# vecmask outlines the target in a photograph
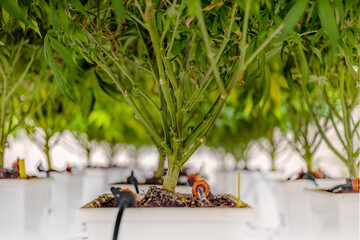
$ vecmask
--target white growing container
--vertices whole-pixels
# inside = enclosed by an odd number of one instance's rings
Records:
[[[82,200],[82,204],[88,203],[89,202],[96,198],[100,195],[106,192],[107,186],[107,169],[101,168],[87,168],[84,170],[83,179],[83,185]]]
[[[38,240],[45,239],[46,235],[46,222],[49,214],[50,202],[50,184],[53,179],[47,178],[36,178],[27,180],[17,179],[0,179],[0,212],[1,216],[0,221],[0,239],[23,240],[25,239],[30,240]]]
[[[130,184],[110,184],[108,187],[108,191],[110,191],[111,187],[118,187],[122,189],[129,189],[135,193],[136,193],[136,191],[134,185]],[[189,186],[177,186],[175,190],[175,192],[192,194],[192,188]],[[139,184],[138,186],[139,192],[140,194],[145,193],[146,193],[151,185],[147,184]]]
[[[250,204],[251,206],[254,202],[254,181],[253,177],[254,171],[240,170],[229,171],[224,170],[217,172],[217,180],[214,186],[214,193],[225,193],[230,194],[236,196],[238,195],[238,172],[240,171],[240,189],[241,199]]]
[[[252,208],[129,208],[124,211],[119,234],[119,239],[124,240],[141,240],[145,239],[168,240],[177,240],[192,239],[197,240],[204,239],[208,240],[231,239],[235,239],[239,240],[244,239],[244,231],[246,222],[252,220],[254,216]],[[80,208],[78,214],[79,219],[87,224],[89,235],[89,240],[110,240],[113,234],[114,224],[118,210],[117,208]]]
[[[359,193],[332,193],[324,191],[306,189],[307,196],[309,194],[311,208],[313,213],[313,217],[312,221],[315,226],[316,232],[316,239],[337,240],[341,239],[352,240],[360,240],[359,229],[360,225],[359,220]]]
[[[126,181],[127,177],[130,176],[131,172],[131,169],[126,167],[112,167],[105,170],[107,171],[106,176],[106,183],[109,184],[118,182],[122,182]],[[135,175],[136,177],[136,172]]]
[[[79,207],[81,207],[82,202],[82,184],[83,176],[80,174],[78,174],[51,172],[50,175],[54,180],[52,183],[51,192],[51,211],[47,225],[48,231],[48,239],[64,239],[73,237],[81,235],[81,224],[76,218],[76,212]]]
[[[113,167],[111,168],[88,168],[84,169],[83,184],[82,205],[87,203],[91,201],[99,196],[105,192],[110,192],[108,185],[118,182],[126,182],[127,178],[130,176],[132,168]],[[144,179],[144,174],[142,170],[135,169],[134,173],[135,177],[137,177],[139,181]]]
[[[272,171],[268,172],[256,171],[258,172],[253,172],[252,177],[253,182],[252,186],[254,193],[254,203],[249,203],[254,207],[255,215],[256,216],[253,222],[249,223],[254,229],[257,233],[253,232],[253,234],[259,235],[265,237],[269,237],[278,234],[282,227],[281,217],[279,213],[279,204],[278,197],[276,193],[274,181],[287,179],[284,173],[279,171]]]
[[[284,239],[299,240],[303,240],[304,236],[310,240],[315,238],[315,233],[314,235],[315,228],[312,221],[312,215],[309,198],[305,193],[306,188],[312,189],[317,188],[312,181],[305,179],[299,179],[301,180],[283,181],[281,180],[275,181],[275,185],[278,196],[279,205],[284,207],[280,209],[280,214],[282,217],[281,221],[283,221],[285,226],[281,234],[273,239],[280,240]],[[320,188],[327,188],[335,185],[344,183],[346,179],[317,179],[319,189]]]

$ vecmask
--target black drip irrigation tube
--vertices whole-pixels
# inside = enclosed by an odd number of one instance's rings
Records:
[[[313,175],[308,172],[301,171],[298,175],[299,178],[302,179],[307,179],[313,182],[316,187],[318,187],[318,184],[316,179]],[[291,176],[286,180],[291,180],[292,177]]]
[[[120,225],[123,213],[126,208],[131,207],[136,205],[136,200],[135,193],[134,195],[131,191],[123,190],[119,188],[112,187],[111,190],[114,196],[114,203],[117,208],[119,208],[114,228],[113,236],[112,240],[118,240]]]
[[[352,181],[347,182],[347,183],[335,186],[329,189],[328,188],[328,192],[333,192],[338,189],[346,189],[356,191],[358,191],[360,187],[359,178],[356,179]]]
[[[130,184],[134,185],[136,193],[137,194],[139,194],[138,183],[138,182],[135,176],[134,175],[134,171],[131,171],[131,175],[127,178],[127,183]]]
[[[49,177],[50,173],[49,171],[44,169],[42,165],[42,163],[39,163],[38,167],[37,168],[39,172],[45,172],[46,173],[46,177]]]

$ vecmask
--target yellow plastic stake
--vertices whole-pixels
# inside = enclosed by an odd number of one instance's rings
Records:
[[[26,179],[27,177],[25,170],[25,164],[24,159],[20,159],[19,162],[19,166],[20,178],[22,179]]]
[[[238,196],[237,207],[241,207],[240,192],[240,172],[238,172]]]

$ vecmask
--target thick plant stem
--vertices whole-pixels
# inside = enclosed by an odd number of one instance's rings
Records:
[[[164,165],[166,157],[166,153],[160,150],[159,151],[159,155],[160,153],[158,167],[154,175],[154,178],[161,178],[163,176],[164,172]]]
[[[308,172],[312,172],[312,155],[311,153],[307,151],[307,152],[303,157],[303,158],[305,161],[307,165],[307,170]]]
[[[44,153],[45,151],[48,166],[48,170],[51,170],[52,169],[50,155],[50,150],[47,145],[44,150]]]
[[[3,168],[4,166],[4,151],[3,149],[0,153],[0,168]]]
[[[276,171],[275,160],[275,151],[272,151],[271,154],[271,171]]]
[[[349,173],[351,178],[355,178],[359,177],[359,170],[358,166],[356,162],[356,159],[352,160],[350,160],[348,165]]]
[[[91,158],[91,153],[90,149],[86,149],[86,153],[87,167],[90,167],[92,165],[90,164]]]
[[[171,165],[170,165],[166,175],[165,178],[163,185],[163,188],[174,192],[178,181],[178,177],[181,169],[181,167],[177,162],[173,161]]]
[[[45,140],[44,151],[46,155],[46,158],[48,166],[48,170],[52,170],[51,160],[50,155],[50,151],[49,142],[50,138],[46,133]]]

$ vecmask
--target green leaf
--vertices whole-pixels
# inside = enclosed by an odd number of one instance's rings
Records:
[[[306,58],[306,56],[302,48],[301,47],[297,48],[299,49],[300,65],[300,72],[302,76],[303,84],[303,86],[307,86],[306,85],[308,81],[310,76],[310,72],[308,62]]]
[[[57,82],[59,87],[66,97],[72,101],[73,101],[71,97],[69,95],[66,89],[66,84],[68,84],[62,74],[57,64],[55,59],[51,48],[49,39],[47,35],[45,36],[44,49],[45,57],[47,60],[53,72],[55,78]]]
[[[284,20],[284,26],[281,33],[280,39],[282,39],[294,28],[301,18],[306,8],[308,1],[309,0],[297,0],[293,7],[290,10],[286,16]]]
[[[289,57],[286,63],[285,69],[286,71],[286,80],[289,87],[292,92],[294,89],[294,80],[291,73],[291,64],[290,57]]]
[[[87,13],[82,4],[79,0],[69,0],[72,6],[81,13],[83,14],[87,17],[89,17],[88,13]]]
[[[59,18],[54,1],[55,0],[51,0],[49,1],[50,13],[50,21],[54,29],[54,30],[58,31],[59,29],[60,24],[59,23]]]
[[[0,56],[1,64],[2,64],[7,75],[10,76],[11,74],[10,75],[11,71],[11,68],[9,63],[3,54],[0,54]]]
[[[0,6],[2,6],[9,14],[11,16],[16,19],[21,21],[27,25],[28,23],[25,12],[18,6],[17,1],[13,0],[1,0],[0,2]]]
[[[321,64],[322,64],[322,57],[321,52],[318,48],[312,47],[312,49],[315,54],[318,58]]]
[[[338,31],[338,27],[336,23],[334,12],[334,10],[331,6],[328,0],[319,0],[318,3],[318,9],[319,15],[322,25],[324,28],[326,34],[329,38],[331,42],[333,47],[336,48],[338,44],[338,37],[339,33]]]
[[[125,8],[123,4],[123,0],[111,0],[114,10],[119,22],[122,23],[124,21],[125,15]]]
[[[323,28],[320,28],[317,32],[313,37],[311,40],[311,44],[313,47],[315,43],[319,41],[319,39],[323,36],[324,32]]]
[[[48,37],[52,45],[55,50],[62,58],[65,62],[79,69],[81,69],[80,68],[76,62],[74,60],[71,52],[64,46],[58,41],[56,39],[49,36]]]
[[[121,99],[117,97],[117,95],[122,96],[121,92],[112,84],[110,84],[104,81],[96,71],[95,74],[95,75],[99,85],[102,90],[109,96],[118,101],[121,101]]]

